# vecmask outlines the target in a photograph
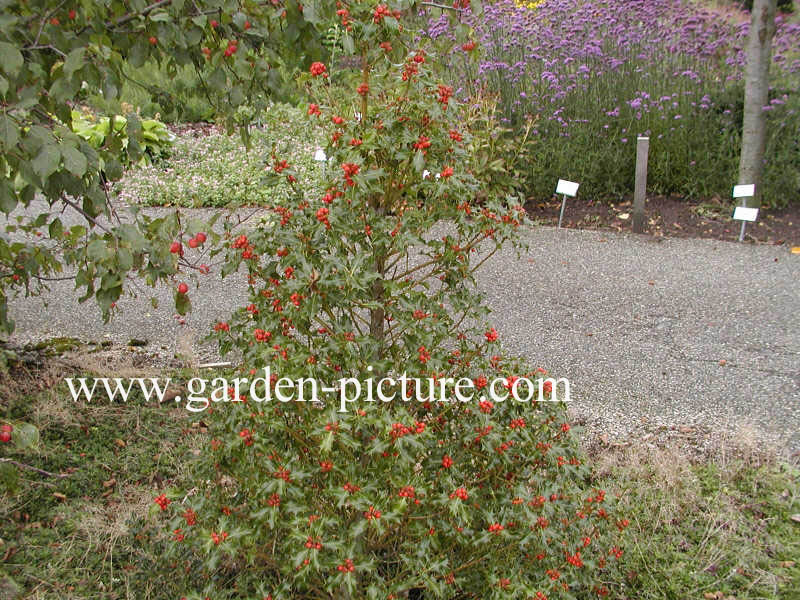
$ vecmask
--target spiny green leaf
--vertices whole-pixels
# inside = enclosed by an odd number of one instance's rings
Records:
[[[34,425],[27,423],[15,425],[12,438],[18,448],[23,449],[33,448],[39,443],[39,430]]]

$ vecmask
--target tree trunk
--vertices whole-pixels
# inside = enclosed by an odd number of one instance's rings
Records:
[[[745,92],[741,150],[738,183],[743,184],[755,184],[756,196],[748,201],[749,206],[760,206],[760,191],[766,140],[766,117],[763,107],[768,104],[769,78],[772,40],[776,30],[775,18],[777,0],[754,0],[751,16],[751,22],[746,51],[747,61],[745,73]]]

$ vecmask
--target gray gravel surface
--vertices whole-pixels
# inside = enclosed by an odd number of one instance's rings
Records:
[[[519,259],[509,248],[486,262],[478,280],[494,313],[492,317],[506,349],[529,357],[534,363],[571,380],[573,414],[593,430],[616,440],[656,426],[701,426],[730,435],[745,431],[780,451],[800,450],[800,256],[791,255],[788,248],[691,239],[670,239],[601,232],[532,228],[524,232],[531,249]],[[190,295],[195,309],[182,326],[170,309],[172,290],[143,288],[141,295],[120,300],[121,315],[105,325],[93,303],[78,304],[70,282],[56,282],[48,294],[33,301],[14,299],[10,307],[18,328],[12,341],[23,343],[53,336],[74,336],[88,340],[108,339],[123,344],[132,338],[144,338],[169,354],[192,346],[200,359],[215,359],[215,349],[200,342],[212,323],[225,317],[247,297],[241,278],[207,277]],[[154,293],[163,307],[155,311],[149,303]],[[186,211],[202,217],[203,211]]]

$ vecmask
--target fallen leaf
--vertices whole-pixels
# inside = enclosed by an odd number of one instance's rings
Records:
[[[114,487],[116,483],[116,479],[114,478],[109,479],[109,480],[102,482],[103,487],[108,488]]]
[[[175,400],[176,397],[179,396],[182,390],[181,388],[169,388],[165,393],[163,397],[162,402],[169,402]]]
[[[115,441],[116,445],[121,448],[127,447],[126,446],[126,442],[123,440],[119,438],[116,438]]]
[[[800,246],[795,246],[791,248],[791,253],[794,254],[800,254]]]
[[[630,217],[629,213],[620,213],[618,216],[618,218],[622,220],[626,220]]]
[[[794,514],[790,517],[792,521],[800,523],[800,514]]]
[[[793,567],[796,564],[795,561],[780,561],[779,565],[784,568],[789,568]]]
[[[60,501],[65,501],[67,500],[67,496],[61,493],[56,492],[52,494],[54,498]]]

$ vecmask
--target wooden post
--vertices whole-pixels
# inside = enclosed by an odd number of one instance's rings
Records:
[[[647,177],[647,167],[649,147],[649,137],[637,137],[637,144],[635,182],[632,225],[634,233],[643,233],[645,224],[645,214],[644,210],[645,206]]]

